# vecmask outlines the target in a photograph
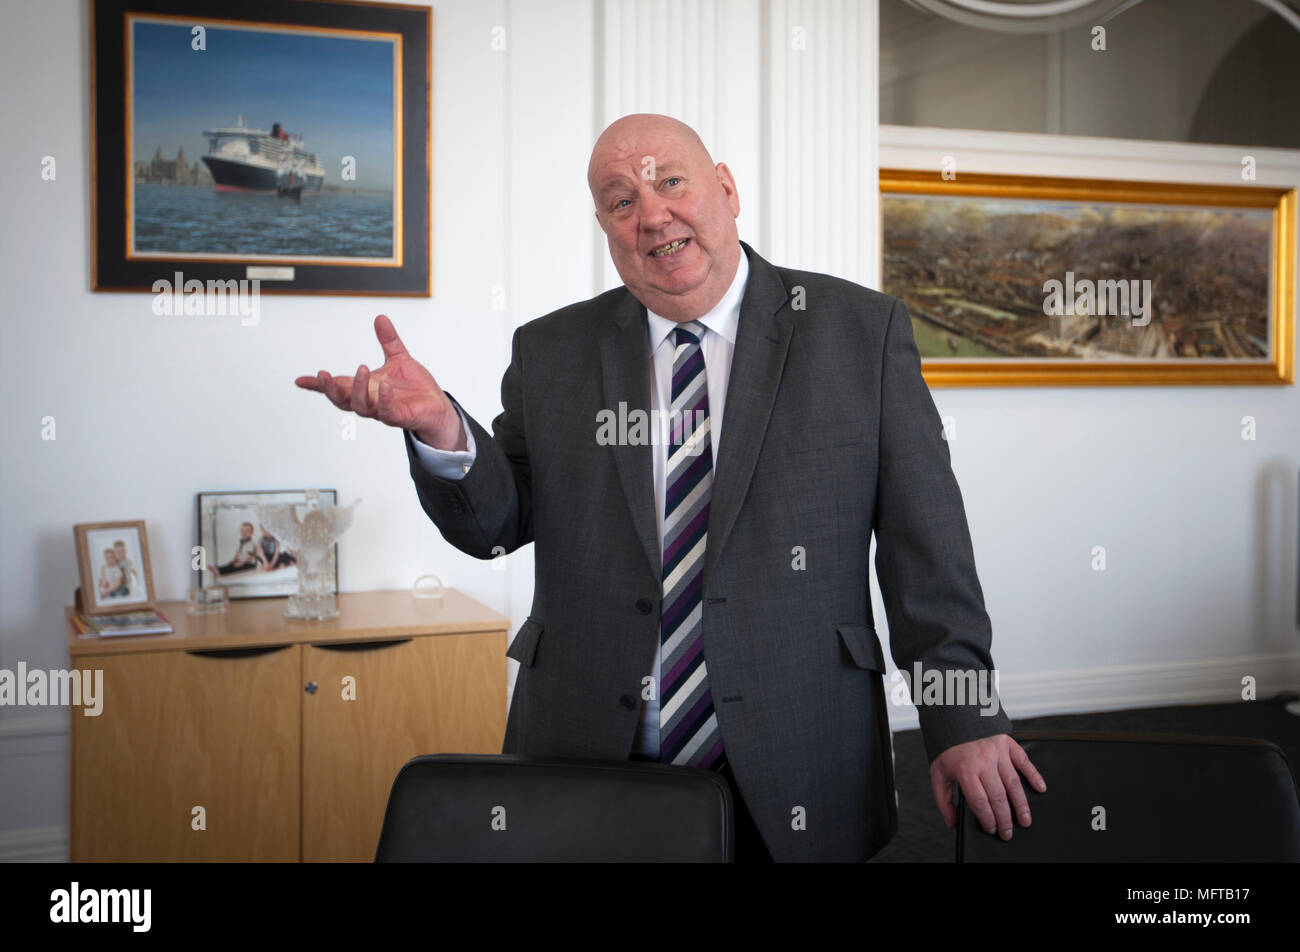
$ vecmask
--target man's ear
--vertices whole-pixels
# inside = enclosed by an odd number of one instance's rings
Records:
[[[728,203],[734,218],[739,217],[740,207],[737,188],[733,176],[725,163],[719,162],[715,168],[715,173],[719,183],[727,195]]]
[[[603,233],[607,233],[604,223],[602,222],[600,214],[598,210],[593,209],[593,214],[597,222]]]

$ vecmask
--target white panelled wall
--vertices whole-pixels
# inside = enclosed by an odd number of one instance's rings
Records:
[[[1300,390],[1294,386],[948,389],[933,391],[941,414],[952,419],[951,453],[966,505],[1007,705],[1013,715],[1241,699],[1243,677],[1255,678],[1259,697],[1300,688],[1300,635],[1297,631],[1297,473],[1300,469]],[[951,155],[958,175],[978,172],[1240,185],[1243,148],[1106,139],[883,126],[880,131],[880,167],[937,169]],[[1300,187],[1300,152],[1252,147],[1260,186]],[[1093,570],[1092,549],[1105,547],[1106,571]],[[1256,439],[1242,439],[1245,417],[1254,418]]]
[[[0,378],[4,383],[0,482],[0,668],[67,666],[60,619],[77,580],[71,526],[80,521],[145,518],[159,597],[184,598],[196,491],[320,485],[364,501],[339,550],[343,589],[404,587],[429,570],[520,623],[532,598],[532,549],[484,564],[451,550],[418,507],[398,433],[363,423],[354,442],[340,440],[339,412],[291,385],[294,375],[379,362],[370,322],[378,311],[390,314],[410,349],[485,426],[496,415],[512,330],[524,321],[618,284],[585,187],[586,164],[593,139],[609,120],[634,111],[668,112],[692,124],[739,184],[741,237],[774,263],[833,273],[874,287],[878,277],[876,5],[865,0],[442,0],[434,5],[433,299],[265,297],[256,329],[219,319],[173,320],[152,316],[147,295],[90,293],[88,29],[85,5],[74,0],[33,4],[4,1],[0,39],[0,125],[23,132],[0,156]],[[1293,388],[937,391],[936,402],[959,426],[952,445],[993,623],[1004,696],[1012,714],[1234,697],[1241,675],[1257,675],[1263,692],[1300,682],[1295,625],[1296,472],[1300,465],[1300,397]],[[0,708],[0,859],[66,857],[67,787],[66,715],[60,711]],[[951,141],[886,131],[885,164],[911,161],[928,168]],[[1115,176],[1208,178],[1214,163],[1152,169],[1132,150],[1116,160]],[[994,171],[1035,169],[1033,150],[1013,154],[978,136],[963,138]],[[1300,180],[1295,155],[1260,162],[1260,180]],[[1236,422],[1247,413],[1258,418],[1259,441],[1243,446]],[[1088,571],[1091,545],[1109,545],[1110,571]],[[39,180],[41,155],[59,157],[58,181]],[[39,439],[44,415],[58,418],[58,441]],[[900,728],[914,711],[893,711]]]

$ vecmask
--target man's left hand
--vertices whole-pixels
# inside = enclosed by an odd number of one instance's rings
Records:
[[[963,794],[986,833],[993,834],[996,830],[1003,840],[1010,840],[1013,829],[1012,816],[1013,810],[1023,828],[1031,824],[1031,812],[1018,774],[1022,774],[1040,794],[1046,791],[1046,783],[1024,751],[1008,734],[999,734],[953,746],[942,752],[931,765],[930,772],[933,795],[948,827],[955,827],[956,810],[952,802],[953,783],[959,783]]]

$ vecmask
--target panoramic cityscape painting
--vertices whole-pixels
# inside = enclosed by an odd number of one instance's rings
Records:
[[[1289,214],[1294,229],[1294,194],[1265,189],[1219,189],[1212,195],[1188,191],[1181,203],[1168,187],[1145,188],[1141,183],[1079,183],[1072,187],[999,176],[967,176],[961,189],[934,176],[882,171],[882,289],[906,302],[927,374],[949,382],[1078,382],[1090,372],[1093,382],[1152,382],[1186,380],[1189,367],[1206,382],[1257,381],[1282,369],[1281,346],[1293,339],[1282,301],[1295,294],[1291,256],[1278,259],[1277,246]]]

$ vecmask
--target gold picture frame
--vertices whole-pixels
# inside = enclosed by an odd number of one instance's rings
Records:
[[[73,528],[80,582],[80,611],[86,615],[97,615],[154,610],[156,600],[149,555],[145,522],[141,520],[76,524]],[[116,550],[111,565],[107,557],[110,550]],[[124,553],[126,558],[125,566],[119,560]]]
[[[1296,304],[1296,189],[966,173],[948,181],[939,172],[880,169],[881,289],[905,302],[918,332],[924,377],[931,387],[1151,385],[1259,385],[1294,384]],[[1221,295],[1236,291],[1236,299],[1262,296],[1262,256],[1267,255],[1266,300],[1240,303],[1244,315],[1228,314],[1206,322],[1195,307],[1196,289],[1178,266],[1167,270],[1176,286],[1173,312],[1148,332],[1155,295],[1152,279],[1145,279],[1147,325],[1126,313],[1109,325],[1100,286],[1107,284],[1113,306],[1116,284],[1131,284],[1138,300],[1140,274],[1186,256],[1160,258],[1158,246],[1130,254],[1136,269],[1123,265],[1079,278],[1097,287],[1096,311],[1072,311],[1074,271],[1066,284],[1050,243],[1060,239],[1062,220],[1072,235],[1081,271],[1096,272],[1095,262],[1076,250],[1111,228],[1131,243],[1135,235],[1184,250],[1213,235],[1216,249],[1240,234],[1250,238],[1239,254],[1213,258],[1209,247],[1196,250],[1203,269],[1213,263],[1214,290]],[[965,271],[936,251],[962,247],[956,221],[1006,243],[997,266],[1011,271],[986,277],[982,286],[1018,295],[1015,306],[967,300],[989,261],[972,255]],[[1004,225],[1024,226],[1039,242],[1027,263],[1015,228],[992,229],[987,224],[1000,215]],[[930,330],[954,352],[981,349],[978,355],[938,357]],[[1032,312],[1029,279],[1041,282],[1042,318]],[[1237,267],[1252,280],[1235,289],[1228,268]],[[1261,341],[1268,346],[1258,356],[1227,355],[1228,350],[1258,349]],[[1125,356],[1121,348],[1160,352],[1160,357]],[[1120,240],[1103,244],[1104,252],[1129,253]],[[926,317],[925,301],[936,300],[942,313]],[[1074,320],[1072,330],[1062,334],[1066,309]],[[1108,353],[1096,340],[1109,338],[1117,350]],[[1266,337],[1258,333],[1262,308],[1266,310]],[[1219,342],[1226,354],[1204,356]],[[1062,295],[1047,286],[1053,280],[1067,291]],[[927,199],[947,204],[923,209]]]

